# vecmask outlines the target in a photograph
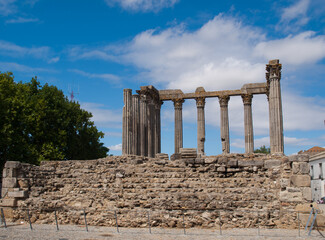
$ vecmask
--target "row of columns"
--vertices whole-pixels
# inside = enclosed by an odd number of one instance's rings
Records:
[[[157,96],[158,91],[156,89],[145,91],[138,91],[139,95],[132,95],[132,89],[124,89],[124,103],[123,112],[122,155],[138,155],[154,157],[156,153],[161,153],[161,136],[160,111],[162,103]]]
[[[281,64],[279,64],[279,60],[272,60],[266,65],[267,97],[269,104],[269,119],[270,141],[270,147],[271,153],[284,153],[283,123],[282,106],[280,82],[281,76]],[[245,153],[249,154],[254,152],[254,138],[253,129],[252,106],[251,108],[253,95],[251,94],[241,94],[244,106],[244,117],[245,139]],[[222,153],[230,153],[229,127],[228,104],[231,96],[225,95],[219,96],[220,112],[220,131],[222,147]],[[197,148],[198,154],[204,155],[205,129],[205,120],[204,113],[205,99],[201,97],[196,98],[197,112]],[[175,153],[179,153],[179,149],[183,147],[182,116],[182,104],[185,99],[174,99],[175,115]]]
[[[139,95],[132,95],[131,89],[124,89],[124,95],[123,122],[123,142],[122,153],[140,155],[154,157],[156,153],[161,153],[161,141],[160,110],[162,102],[159,98],[159,93],[154,87],[149,86],[137,91]],[[283,121],[280,82],[281,76],[281,65],[278,60],[271,60],[266,66],[267,94],[269,105],[270,145],[271,153],[284,153],[283,130]],[[253,128],[252,107],[251,107],[253,95],[248,93],[241,95],[244,107],[245,148],[246,153],[254,153],[254,139]],[[225,95],[218,96],[220,107],[220,131],[222,147],[222,153],[230,153],[229,128],[228,103],[230,99],[230,95]],[[205,154],[204,146],[205,142],[205,115],[204,111],[205,103],[205,98],[199,96],[204,89],[199,87],[195,93],[199,95],[196,99],[197,113],[197,148],[198,154],[203,155]],[[175,130],[174,128],[175,154],[179,153],[181,148],[183,148],[183,133],[182,110],[183,98],[173,98],[175,114]]]
[[[222,153],[230,153],[229,127],[228,103],[230,99],[229,95],[219,96],[220,112],[220,131],[222,147]],[[254,149],[253,129],[252,110],[251,106],[253,94],[246,94],[242,96],[244,105],[244,115],[245,137],[245,153],[253,153]],[[198,154],[203,155],[205,154],[204,146],[205,142],[205,98],[203,97],[196,98],[197,114],[197,148]],[[182,115],[182,104],[184,101],[184,99],[174,99],[175,121],[175,153],[179,153],[181,147],[183,147],[183,138]]]

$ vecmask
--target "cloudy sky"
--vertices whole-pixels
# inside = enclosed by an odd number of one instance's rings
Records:
[[[239,89],[244,83],[265,82],[265,65],[271,59],[279,59],[283,66],[281,83],[283,102],[285,149],[287,155],[316,146],[325,147],[325,4],[324,0],[285,0],[275,1],[269,0],[249,1],[235,0],[231,1],[191,0],[59,0],[55,1],[37,0],[0,0],[0,72],[12,71],[17,81],[28,81],[36,75],[42,84],[49,83],[63,90],[68,97],[74,91],[74,98],[81,103],[82,107],[91,112],[95,123],[105,134],[103,141],[115,156],[120,154],[122,129],[123,88],[131,88],[135,92],[141,85],[153,85],[160,89],[177,88],[187,92],[195,91],[198,86],[202,86],[207,90],[220,90]],[[221,153],[220,134],[219,128],[220,108],[216,99],[207,99],[206,108],[206,151],[209,156]],[[243,104],[240,97],[231,97],[229,105],[231,152],[244,152]],[[269,145],[268,122],[268,108],[266,96],[254,96],[253,101],[253,116],[255,140],[255,147]],[[172,103],[166,101],[162,108],[162,152],[173,154],[173,143],[174,115]],[[196,147],[196,109],[194,100],[189,100],[184,103],[183,111],[184,129],[184,147]]]

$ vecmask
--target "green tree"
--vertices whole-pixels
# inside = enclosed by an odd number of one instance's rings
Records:
[[[260,153],[269,154],[270,152],[270,148],[268,148],[264,145],[262,146],[258,149],[256,149],[255,148],[254,153]]]
[[[76,102],[67,100],[62,91],[53,86],[46,84],[42,87],[35,77],[29,83],[15,82],[12,73],[0,73],[0,157],[2,165],[7,161],[18,161],[36,164],[43,160],[62,160],[71,159],[78,160],[93,159],[107,156],[109,149],[104,146],[99,140],[105,135],[98,130],[90,120],[92,114],[80,108],[80,105]]]

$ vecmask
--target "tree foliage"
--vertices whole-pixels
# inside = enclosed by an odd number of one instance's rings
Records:
[[[260,153],[269,154],[270,152],[270,148],[268,148],[264,145],[262,146],[258,149],[256,149],[255,148],[254,153]]]
[[[43,160],[61,160],[72,159],[76,160],[100,158],[106,156],[109,149],[103,146],[100,140],[104,135],[102,132],[98,131],[91,120],[92,114],[80,108],[80,105],[76,102],[67,100],[62,91],[53,86],[46,84],[42,87],[35,77],[29,83],[15,82],[12,73],[0,73],[0,158],[3,165],[7,160],[26,162],[36,164]]]

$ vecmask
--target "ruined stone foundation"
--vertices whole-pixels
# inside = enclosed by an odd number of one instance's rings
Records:
[[[7,162],[4,170],[2,196],[2,204],[5,208],[6,215],[16,221],[27,221],[26,209],[29,209],[31,221],[37,223],[54,223],[54,209],[60,224],[83,224],[83,209],[87,215],[88,225],[115,226],[117,216],[119,226],[130,227],[143,227],[147,225],[149,211],[151,226],[172,227],[182,227],[183,221],[183,215],[186,227],[250,227],[262,226],[279,228],[283,227],[290,228],[297,227],[297,206],[308,203],[311,199],[310,181],[307,155],[297,155],[288,157],[259,154],[252,155],[234,154],[200,158],[183,158],[179,160],[171,161],[165,158],[152,158],[136,156],[114,156],[103,159],[84,161],[56,161],[42,162],[41,166],[36,166],[14,162]]]

